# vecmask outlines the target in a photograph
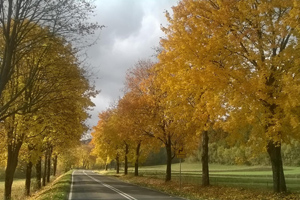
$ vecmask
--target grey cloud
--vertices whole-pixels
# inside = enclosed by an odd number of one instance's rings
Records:
[[[104,34],[102,40],[109,42],[113,42],[114,38],[125,38],[134,33],[138,31],[141,27],[141,18],[144,14],[143,10],[141,6],[141,1],[131,0],[122,1],[120,0],[112,0],[108,1],[99,1],[97,11],[99,13],[98,20],[100,24],[104,24],[109,31],[109,34]]]
[[[99,24],[107,26],[100,33],[100,39],[97,44],[88,50],[89,62],[94,67],[94,71],[99,78],[96,82],[96,86],[101,92],[94,101],[96,107],[92,113],[92,118],[87,122],[91,127],[96,125],[98,120],[98,113],[106,109],[113,102],[123,95],[122,90],[124,84],[126,71],[133,66],[140,59],[148,59],[154,54],[153,47],[158,46],[160,37],[164,35],[159,28],[161,24],[166,25],[166,20],[164,14],[165,10],[171,11],[171,6],[177,3],[173,0],[97,0],[97,15],[95,19]]]

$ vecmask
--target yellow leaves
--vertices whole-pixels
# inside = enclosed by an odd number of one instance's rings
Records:
[[[185,136],[190,138],[212,128],[219,128],[228,132],[231,143],[241,140],[246,143],[253,146],[258,153],[266,147],[267,141],[271,140],[278,143],[300,135],[296,133],[299,129],[300,113],[300,75],[299,70],[300,54],[298,42],[300,38],[298,17],[299,6],[297,1],[234,1],[204,1],[182,0],[173,9],[173,16],[167,13],[167,18],[170,24],[162,29],[167,35],[161,42],[163,49],[158,56],[160,62],[153,66],[139,64],[139,67],[127,74],[126,95],[119,102],[115,118],[105,125],[99,123],[102,127],[94,130],[114,134],[123,139],[131,139],[137,136],[135,130],[146,129],[157,138],[172,134],[175,140],[185,140]],[[120,128],[111,128],[116,125]]]
[[[160,63],[156,66],[158,74],[157,81],[162,84],[161,89],[168,93],[167,101],[176,102],[180,111],[193,112],[193,123],[202,124],[203,129],[206,130],[208,116],[219,125],[220,117],[228,115],[226,121],[232,121],[231,126],[226,122],[227,129],[233,129],[241,124],[249,123],[261,128],[254,128],[263,132],[265,127],[269,127],[265,134],[266,139],[273,138],[276,142],[282,139],[278,132],[282,132],[289,120],[292,127],[297,128],[299,115],[294,114],[288,117],[291,110],[299,105],[299,85],[297,68],[299,61],[295,40],[300,35],[289,27],[295,27],[298,21],[289,17],[288,11],[292,6],[297,4],[295,0],[288,3],[281,1],[263,2],[247,1],[219,1],[212,3],[185,0],[180,2],[178,6],[173,8],[174,14],[167,29],[167,39],[163,40],[162,44],[165,50],[159,55]],[[193,99],[188,105],[182,102]],[[186,105],[193,106],[191,110],[187,109]],[[191,114],[183,114],[184,118]],[[243,119],[246,123],[238,123]],[[189,121],[187,127],[191,126]],[[283,41],[288,41],[285,45]],[[175,112],[172,108],[171,112]]]
[[[294,116],[291,118],[291,122],[290,122],[293,128],[296,128],[300,125],[299,118]]]

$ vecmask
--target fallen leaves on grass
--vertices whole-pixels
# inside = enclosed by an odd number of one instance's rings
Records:
[[[232,187],[219,186],[215,186],[203,187],[198,185],[192,184],[183,184],[181,188],[178,182],[174,181],[166,182],[161,179],[146,177],[136,177],[130,175],[118,177],[124,181],[148,187],[168,193],[173,195],[180,196],[190,199],[195,200],[230,200],[292,200],[296,200],[300,199],[300,194],[296,193],[280,193],[276,194],[269,191],[256,190],[252,189],[247,189]]]
[[[50,200],[67,199],[69,192],[72,171],[70,171],[57,177],[51,177],[56,179],[52,181],[52,182],[44,187],[40,190],[33,194],[28,200]]]

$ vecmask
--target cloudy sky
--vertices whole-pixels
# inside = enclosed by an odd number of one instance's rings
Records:
[[[125,76],[127,69],[133,67],[136,62],[141,59],[149,59],[154,53],[153,48],[158,46],[160,37],[165,36],[160,29],[161,24],[166,25],[165,11],[171,11],[171,7],[177,4],[177,0],[95,0],[96,4],[96,16],[95,20],[101,25],[105,25],[105,28],[100,31],[100,38],[96,45],[90,48],[88,51],[89,62],[93,69],[96,78],[95,82],[97,90],[101,90],[100,94],[93,101],[96,105],[92,113],[92,118],[87,121],[91,127],[96,125],[98,121],[98,113],[108,108],[112,103],[117,101],[123,94],[122,89],[124,85]]]

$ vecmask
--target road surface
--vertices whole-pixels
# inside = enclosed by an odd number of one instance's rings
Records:
[[[94,200],[98,199],[109,200],[183,200],[183,198],[175,197],[170,196],[166,194],[149,189],[126,183],[110,177],[100,175],[88,170],[75,170],[72,175],[72,179],[71,190],[69,196],[69,200]]]

